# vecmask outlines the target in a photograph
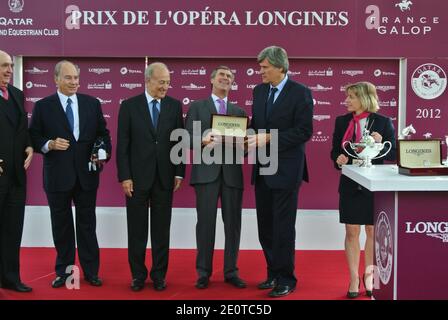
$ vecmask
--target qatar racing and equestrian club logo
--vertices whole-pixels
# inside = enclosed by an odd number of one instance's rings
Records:
[[[11,12],[18,13],[22,11],[24,6],[24,0],[8,0],[8,4]]]
[[[417,67],[413,73],[411,78],[411,82],[412,88],[416,95],[423,99],[429,100],[434,99],[442,95],[446,89],[447,83],[447,78],[446,74],[443,69],[439,66],[435,64],[430,63],[426,63],[421,65]]]
[[[377,269],[379,273],[379,277],[382,284],[387,285],[390,280],[392,272],[393,260],[393,242],[392,231],[388,216],[384,211],[381,211],[378,217],[375,227],[375,258]]]

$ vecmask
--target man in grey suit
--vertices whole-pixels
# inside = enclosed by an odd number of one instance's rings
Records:
[[[237,164],[234,156],[231,164],[220,160],[208,165],[201,156],[200,161],[193,161],[190,183],[195,188],[197,213],[196,237],[197,243],[197,252],[196,267],[198,278],[196,285],[197,289],[204,289],[208,287],[212,269],[218,201],[221,197],[222,215],[225,237],[224,266],[224,278],[226,282],[238,288],[246,288],[246,283],[239,277],[237,263],[240,240],[243,185],[243,177],[241,165],[241,161]],[[223,150],[222,155],[231,151],[237,155],[235,147],[222,144],[217,141],[218,137],[213,135],[210,131],[204,135],[205,131],[211,128],[211,122],[212,114],[223,114],[235,116],[246,116],[245,111],[239,107],[228,102],[228,94],[235,76],[227,66],[220,66],[213,70],[211,74],[212,94],[208,99],[200,100],[193,102],[189,109],[186,120],[186,127],[192,139],[202,137],[202,148],[212,148],[211,153]],[[200,130],[192,130],[200,124]]]

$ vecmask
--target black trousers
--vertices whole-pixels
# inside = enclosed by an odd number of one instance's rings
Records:
[[[26,194],[26,187],[17,184],[14,179],[10,179],[4,176],[4,183],[0,184],[0,282],[4,285],[13,285],[21,282],[20,277],[20,262],[19,264],[20,248],[23,229]]]
[[[53,238],[57,254],[55,269],[57,276],[68,276],[67,267],[75,265],[76,247],[77,243],[79,260],[85,277],[90,278],[98,275],[100,259],[99,254],[99,248],[96,233],[96,203],[97,189],[87,191],[82,189],[78,180],[72,190],[65,192],[46,192],[51,214],[51,218]],[[75,223],[73,219],[72,200],[76,209]],[[74,223],[76,226],[76,240],[75,237],[75,232]]]
[[[299,186],[291,189],[273,189],[267,186],[263,177],[258,176],[255,187],[258,230],[259,238],[265,257],[267,265],[267,277],[270,279],[276,279],[278,285],[282,285],[295,286],[297,281],[294,273],[295,265],[295,227]]]
[[[158,173],[152,187],[148,190],[139,190],[135,188],[132,198],[126,197],[127,217],[128,247],[128,258],[133,279],[145,280],[148,275],[148,271],[145,265],[145,261],[148,238],[148,208],[150,205],[150,213],[152,265],[150,276],[153,281],[165,279],[168,267],[169,253],[170,228],[172,208],[172,199],[173,189],[163,189]]]
[[[210,183],[195,185],[197,214],[196,235],[197,250],[196,267],[197,273],[199,277],[210,277],[212,273],[213,257],[215,244],[216,224],[218,201],[221,198],[222,217],[224,226],[225,244],[224,253],[224,278],[230,278],[238,276],[237,261],[240,243],[243,189],[230,187],[225,184],[222,172],[215,181]]]

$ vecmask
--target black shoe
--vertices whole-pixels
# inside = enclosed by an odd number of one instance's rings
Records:
[[[3,283],[2,288],[12,290],[19,292],[25,293],[27,292],[31,292],[33,288],[29,287],[23,283],[20,282],[18,283],[10,285],[8,284],[4,284]]]
[[[54,279],[56,280],[53,280],[52,285],[53,288],[59,288],[65,285],[66,283],[67,277],[63,276],[58,276]]]
[[[153,282],[153,286],[156,291],[162,291],[166,289],[166,281],[164,280],[154,280]]]
[[[237,276],[231,278],[227,278],[226,277],[225,282],[230,284],[236,287],[237,288],[246,288],[247,286],[247,285],[242,279]]]
[[[196,288],[201,289],[206,289],[208,287],[209,283],[209,278],[204,276],[205,277],[199,277],[195,285]]]
[[[137,279],[133,279],[131,283],[131,290],[137,292],[137,291],[141,291],[144,287],[144,280]]]
[[[275,286],[275,279],[268,279],[258,284],[257,288],[263,290],[268,289],[273,289]]]
[[[365,279],[365,273],[363,276],[363,284],[366,290],[366,294],[368,297],[372,297],[373,295],[373,290],[368,290],[366,286]]]
[[[361,281],[358,277],[358,291],[356,292],[354,292],[348,291],[346,296],[348,297],[346,298],[352,299],[357,298],[359,296],[359,290],[361,282]]]
[[[295,286],[293,287],[291,286],[277,285],[268,293],[269,297],[273,297],[273,298],[286,296],[293,292],[295,290]]]
[[[90,283],[91,286],[95,286],[98,287],[102,286],[102,281],[98,276],[94,276],[92,277],[86,277],[85,280],[89,283]]]

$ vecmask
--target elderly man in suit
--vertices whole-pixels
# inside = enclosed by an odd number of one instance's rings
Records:
[[[272,289],[269,293],[269,297],[280,297],[290,294],[296,287],[297,280],[294,274],[295,246],[295,225],[298,197],[298,193],[302,180],[308,181],[308,174],[305,155],[305,144],[311,138],[313,129],[313,101],[311,91],[306,87],[289,79],[287,73],[289,66],[287,54],[283,48],[272,46],[264,49],[259,53],[258,58],[263,83],[255,87],[253,91],[252,128],[258,133],[248,137],[249,149],[258,148],[266,148],[273,150],[272,144],[277,144],[278,151],[277,155],[270,154],[272,160],[278,158],[278,169],[274,174],[262,175],[263,165],[258,160],[253,169],[252,182],[255,186],[256,206],[259,238],[267,263],[267,279],[257,286],[261,289]],[[271,140],[275,135],[279,138]]]
[[[204,163],[203,159],[198,163],[193,162],[190,184],[195,187],[196,197],[197,217],[196,234],[197,248],[196,269],[198,276],[196,287],[203,290],[209,286],[209,278],[212,274],[212,268],[218,201],[221,197],[222,213],[225,236],[224,267],[224,277],[226,282],[238,288],[246,288],[246,283],[239,277],[237,263],[240,240],[242,206],[243,184],[243,178],[241,162],[237,163],[234,156],[231,163],[224,162],[225,152],[232,152],[237,155],[236,150],[230,150],[228,144],[217,163]],[[219,138],[209,131],[207,135],[203,133],[211,127],[211,119],[213,114],[222,114],[232,116],[247,116],[244,110],[228,101],[228,95],[235,76],[227,66],[218,66],[211,74],[212,93],[209,98],[192,102],[188,112],[186,122],[186,127],[191,137],[202,139],[202,147],[221,148],[225,145],[216,142]],[[194,130],[195,125],[200,125],[200,130]],[[234,149],[233,145],[229,146]]]
[[[9,84],[12,74],[13,63],[11,57],[5,52],[0,50],[0,287],[21,292],[29,292],[33,289],[21,282],[20,275],[19,255],[23,229],[26,192],[26,175],[25,171],[30,165],[33,155],[33,151],[27,129],[27,116],[24,110],[24,97],[22,91]]]
[[[145,263],[146,250],[148,239],[148,206],[150,206],[151,228],[152,266],[150,273],[154,289],[158,291],[166,290],[166,275],[168,267],[170,228],[173,191],[177,191],[181,184],[185,170],[185,164],[174,165],[170,158],[170,151],[177,141],[171,141],[170,136],[173,130],[183,128],[183,115],[181,102],[166,95],[170,84],[170,74],[166,65],[157,61],[149,65],[145,71],[145,77],[146,89],[144,93],[130,98],[122,102],[119,113],[117,140],[117,158],[118,178],[121,183],[126,198],[128,241],[128,257],[132,276],[131,289],[136,292],[143,289],[148,273]]]
[[[53,288],[63,287],[75,263],[76,246],[77,242],[79,260],[84,273],[85,280],[93,286],[102,286],[102,280],[98,277],[99,265],[99,249],[96,233],[96,199],[99,183],[100,169],[104,161],[110,159],[111,149],[110,137],[99,100],[90,96],[78,93],[80,69],[70,61],[62,60],[55,65],[55,82],[58,88],[56,93],[36,102],[33,112],[30,127],[30,133],[34,148],[38,152],[43,154],[43,182],[51,213],[52,232],[57,254],[55,269],[57,278],[51,283]],[[94,152],[94,145],[101,143],[108,158],[101,161]],[[76,238],[72,212],[72,200],[76,209]]]

